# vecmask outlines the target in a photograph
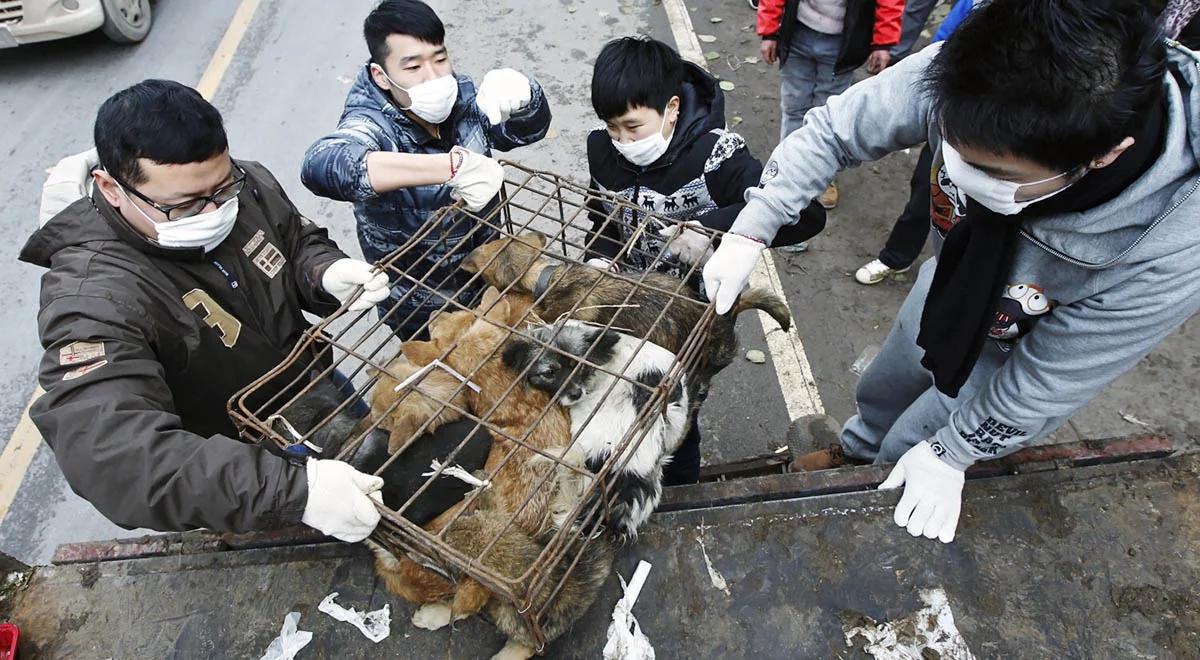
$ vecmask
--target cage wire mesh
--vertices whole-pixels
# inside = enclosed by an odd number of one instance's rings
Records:
[[[492,437],[484,469],[475,476],[489,486],[471,490],[463,500],[422,526],[408,519],[412,506],[436,482],[447,477],[469,438],[445,448],[445,459],[432,467],[406,499],[379,504],[382,519],[372,538],[393,552],[450,574],[469,576],[519,609],[536,638],[542,639],[542,616],[590,545],[600,541],[617,479],[675,388],[688,387],[704,361],[715,312],[699,293],[699,266],[664,261],[660,232],[676,223],[553,174],[505,162],[506,179],[497,202],[475,214],[458,204],[442,209],[401,247],[378,264],[390,276],[394,296],[376,310],[350,312],[348,303],[309,330],[285,361],[230,399],[230,413],[244,437],[298,463],[304,455],[347,460],[386,434],[389,444],[386,461],[373,471],[380,476],[415,443],[431,441],[426,431],[452,420],[468,420]],[[597,410],[584,421],[569,420],[555,397],[522,386],[528,373],[503,366],[503,348],[518,338],[536,345],[539,353],[560,353],[579,370],[583,365],[612,376],[607,398],[621,380],[644,392],[644,405],[598,469],[587,469],[573,450],[581,432],[570,434],[571,422],[586,429]],[[676,356],[657,387],[630,379],[626,365],[596,364],[532,334],[563,319],[579,319],[639,339],[639,349],[650,337],[670,337],[662,344]],[[482,505],[505,515],[503,528],[480,552],[466,552],[448,542],[445,533],[462,516]],[[545,541],[538,560],[517,573],[488,560],[500,535],[512,527]],[[603,270],[584,262],[602,252],[618,264],[619,270]],[[400,347],[425,346],[424,358],[409,359]],[[441,310],[419,324],[419,306]],[[354,414],[356,407],[371,405],[365,418]]]

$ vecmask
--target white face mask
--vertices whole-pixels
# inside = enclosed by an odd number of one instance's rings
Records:
[[[1069,180],[1068,184],[1059,189],[1037,197],[1018,201],[1020,191],[1064,177],[1070,177],[1081,170],[1071,170],[1039,181],[1024,183],[1013,182],[995,178],[966,162],[958,151],[946,141],[942,141],[942,153],[947,175],[959,190],[994,212],[1004,215],[1015,215],[1031,204],[1047,199],[1062,192],[1078,181],[1079,176]]]
[[[439,124],[448,118],[458,98],[458,83],[456,78],[451,74],[421,83],[410,88],[405,88],[397,84],[380,66],[379,70],[391,85],[407,93],[409,97],[411,105],[407,108],[400,106],[404,110],[409,110],[422,119],[433,124]]]
[[[632,163],[640,167],[645,167],[653,163],[665,153],[669,146],[673,133],[668,137],[664,137],[662,133],[666,120],[668,109],[664,108],[663,119],[658,130],[646,137],[626,144],[621,143],[617,140],[612,140],[613,145],[622,156]]]
[[[154,226],[157,236],[157,243],[165,247],[184,248],[193,248],[202,247],[206,253],[216,248],[231,232],[236,222],[239,205],[236,197],[212,211],[181,219],[163,222],[154,222],[132,199],[121,187],[122,192],[138,212]]]

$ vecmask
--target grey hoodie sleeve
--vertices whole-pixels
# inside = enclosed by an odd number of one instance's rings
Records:
[[[972,395],[966,398],[951,415],[949,424],[936,433],[932,443],[945,462],[963,469],[975,462],[1005,455],[1052,431],[1129,369],[1200,309],[1200,245],[1194,245],[1144,268],[1138,275],[1072,304],[1056,308],[1016,345],[1010,358]]]
[[[788,136],[772,153],[765,168],[758,188],[751,188],[746,193],[747,204],[731,228],[731,232],[759,239],[769,244],[782,226],[796,222],[804,208],[823,191],[838,171],[880,158],[894,151],[919,144],[927,139],[931,100],[918,88],[922,75],[939,48],[935,44],[907,58],[878,75],[858,83],[807,114],[803,126]]]

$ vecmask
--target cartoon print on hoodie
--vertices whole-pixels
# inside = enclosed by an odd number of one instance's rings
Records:
[[[994,318],[988,333],[989,337],[1000,340],[1014,340],[1030,331],[1038,318],[1050,311],[1054,303],[1046,296],[1043,288],[1035,284],[1021,283],[1009,285],[1002,294],[994,314]]]

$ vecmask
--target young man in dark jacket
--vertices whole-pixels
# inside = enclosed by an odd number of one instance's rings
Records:
[[[100,107],[94,131],[101,168],[91,172],[95,191],[58,212],[30,237],[19,258],[50,270],[42,278],[39,332],[45,352],[39,371],[44,393],[29,411],[72,488],[117,525],[168,531],[205,527],[216,530],[243,531],[300,522],[344,540],[361,541],[380,519],[369,497],[382,482],[339,461],[309,459],[299,466],[239,440],[225,409],[230,396],[284,360],[308,326],[302,313],[328,314],[361,290],[354,304],[366,309],[388,294],[387,279],[364,262],[346,257],[319,227],[299,214],[273,176],[258,163],[231,159],[220,114],[194,90],[172,81],[148,80],[114,95]]]
[[[543,139],[551,121],[550,106],[537,82],[510,68],[487,72],[477,90],[471,79],[454,73],[446,45],[444,26],[434,11],[420,0],[385,0],[367,16],[363,32],[371,55],[350,90],[337,130],[314,143],[306,153],[302,170],[302,183],[317,195],[354,204],[360,246],[366,260],[376,263],[424,229],[434,214],[460,197],[472,211],[481,211],[492,201],[502,184],[503,170],[490,156],[492,148],[505,151]],[[418,331],[432,313],[465,284],[468,277],[458,272],[458,264],[474,247],[493,237],[460,217],[450,217],[424,235],[409,261],[397,265],[415,279],[424,279],[432,288],[414,287],[404,280],[393,283],[392,297],[378,307],[381,315],[404,339]]]
[[[853,81],[853,71],[866,62],[869,73],[876,74],[886,68],[891,60],[890,49],[900,41],[905,0],[763,0],[758,7],[757,32],[762,39],[761,52],[764,61],[771,65],[778,62],[781,69],[781,140],[801,126],[807,112],[846,90]],[[831,182],[818,200],[829,210],[838,204],[837,187]]]
[[[638,223],[631,210],[618,222],[602,222],[613,210],[612,204],[592,203],[591,264],[602,267],[645,269],[653,265],[675,276],[683,276],[689,269],[688,259],[701,261],[708,245],[705,235],[685,229],[689,224],[727,231],[743,206],[745,190],[758,184],[763,166],[749,151],[742,136],[726,130],[723,95],[714,78],[698,66],[684,62],[672,48],[657,40],[629,37],[607,43],[596,60],[592,84],[592,104],[606,127],[591,131],[586,145],[592,187],[625,199],[644,210],[673,220],[651,232],[634,233]],[[698,425],[693,421],[691,432],[663,474],[668,483],[695,482],[700,464]],[[777,234],[773,246],[800,243],[824,229],[825,211],[815,202],[802,211],[798,221]],[[631,240],[635,240],[615,265],[611,262]]]

